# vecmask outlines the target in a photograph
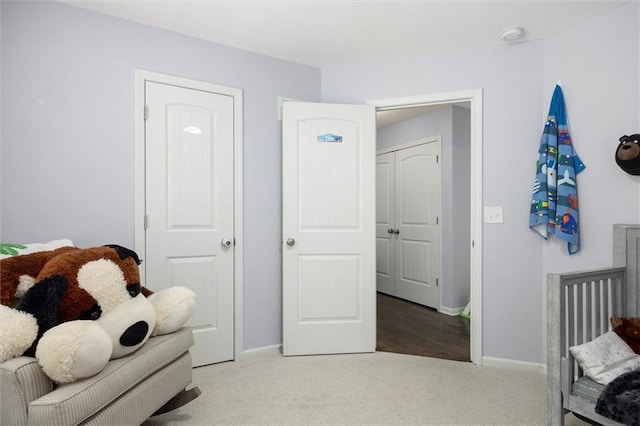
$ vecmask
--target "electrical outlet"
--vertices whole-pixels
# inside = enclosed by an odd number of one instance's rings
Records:
[[[503,223],[503,206],[498,206],[494,207],[484,207],[484,223]]]

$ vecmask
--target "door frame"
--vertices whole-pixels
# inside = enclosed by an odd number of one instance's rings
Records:
[[[135,134],[135,191],[134,214],[134,249],[143,260],[146,254],[145,231],[145,177],[146,173],[145,166],[145,82],[149,81],[202,91],[225,95],[233,98],[234,108],[233,116],[234,170],[234,248],[234,360],[238,361],[242,358],[243,348],[243,186],[242,178],[243,174],[243,93],[241,89],[139,69],[135,69],[135,101],[134,112]],[[140,271],[142,282],[145,282],[145,271],[142,267]]]
[[[482,121],[483,114],[482,109],[483,99],[482,88],[465,90],[387,99],[370,100],[366,103],[375,106],[376,111],[407,108],[431,105],[444,105],[462,102],[470,102],[470,126],[471,130],[470,145],[471,156],[470,173],[470,238],[471,242],[470,253],[470,305],[471,309],[470,354],[471,362],[477,365],[483,365],[482,306],[483,285],[482,276],[482,232],[483,228],[482,201],[482,170],[483,166],[482,155],[483,140]]]

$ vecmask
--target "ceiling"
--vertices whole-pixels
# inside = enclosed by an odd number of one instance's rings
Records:
[[[504,29],[516,26],[525,29],[525,40],[541,39],[627,3],[632,0],[542,0],[536,1],[514,0],[491,1],[473,0],[245,0],[55,0],[74,6],[237,48],[309,66],[320,67],[349,63],[370,62],[504,44],[499,35]],[[377,112],[377,127],[382,128],[428,112],[438,105]]]
[[[317,67],[323,67],[337,64],[374,61],[503,44],[499,34],[507,27],[518,26],[525,30],[525,40],[540,39],[559,32],[568,26],[585,21],[633,0],[540,0],[536,1],[514,0],[491,1],[475,0],[453,1],[435,0],[183,0],[57,0],[64,3],[117,17],[277,58]]]

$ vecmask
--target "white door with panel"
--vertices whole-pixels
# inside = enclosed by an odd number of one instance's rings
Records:
[[[194,367],[234,359],[234,285],[233,266],[234,262],[233,159],[233,100],[231,96],[147,81],[145,85],[145,163],[146,253],[145,266],[146,284],[154,291],[177,285],[186,286],[197,294],[196,310],[188,325],[193,326],[195,345],[191,350]]]
[[[383,255],[379,254],[377,268],[378,290],[407,300],[438,309],[440,308],[441,244],[440,218],[441,214],[441,168],[440,163],[441,143],[438,139],[431,142],[410,147],[378,156],[377,178],[380,182],[378,186],[378,245],[384,247]],[[393,193],[389,194],[386,188],[393,188]],[[387,239],[383,238],[385,231],[388,235]],[[394,211],[393,215],[385,212]]]
[[[395,261],[395,240],[394,236],[395,226],[395,203],[394,199],[395,189],[395,152],[384,153],[376,156],[376,270],[377,290],[386,294],[395,295],[396,268]]]
[[[340,353],[373,352],[376,346],[375,265],[375,109],[371,106],[286,102],[283,107],[283,355],[300,355]]]

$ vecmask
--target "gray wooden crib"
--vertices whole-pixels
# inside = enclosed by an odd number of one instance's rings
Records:
[[[548,403],[547,424],[552,425],[563,425],[565,415],[571,411],[579,417],[605,425],[619,425],[619,423],[597,414],[594,409],[598,394],[604,387],[585,377],[569,351],[569,347],[586,342],[610,330],[610,316],[633,317],[638,316],[638,293],[640,245],[640,225],[614,225],[613,233],[614,243],[614,266],[612,267],[562,274],[547,274],[547,395]]]

